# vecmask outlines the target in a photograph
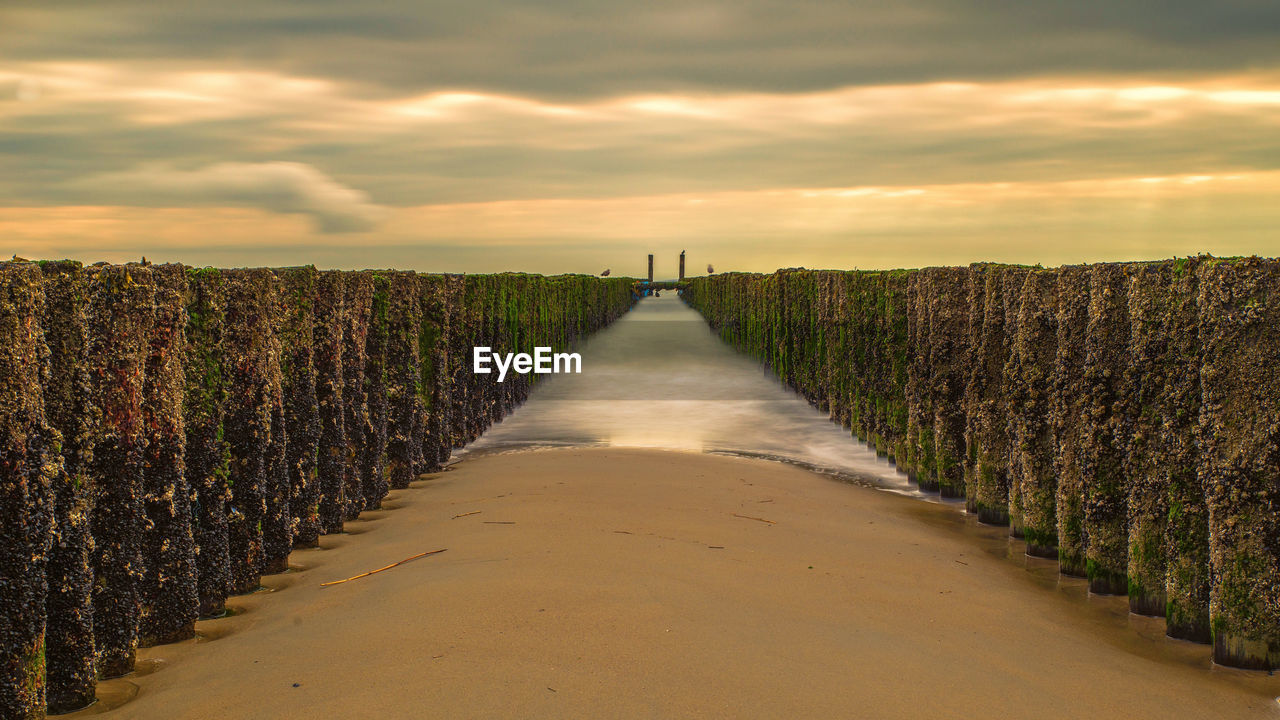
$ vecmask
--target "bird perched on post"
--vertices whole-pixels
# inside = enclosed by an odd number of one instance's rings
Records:
[[[607,277],[610,275],[611,269],[606,268],[600,275],[603,277]]]

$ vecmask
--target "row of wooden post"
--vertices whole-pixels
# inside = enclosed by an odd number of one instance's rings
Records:
[[[1057,559],[1063,574],[1087,577],[1092,592],[1128,595],[1132,612],[1165,617],[1170,636],[1213,643],[1215,660],[1224,665],[1261,669],[1280,667],[1280,260],[1256,258],[1221,259],[1206,256],[1154,262],[1097,264],[1048,268],[987,264],[878,272],[785,270],[770,275],[732,274],[693,279],[684,296],[728,342],[766,362],[786,382],[893,461],[923,489],[962,499],[981,522],[1008,527],[1032,555]]]
[[[198,618],[220,615],[228,596],[255,591],[263,575],[286,570],[292,549],[317,545],[320,535],[342,531],[344,522],[380,505],[389,488],[400,488],[441,463],[526,397],[532,377],[472,374],[469,364],[472,345],[530,352],[536,344],[561,349],[619,317],[634,302],[629,279],[530,275],[432,275],[398,271],[320,272],[312,267],[222,270],[171,265],[93,265],[65,262],[0,262],[0,683],[0,717],[31,718],[77,709],[93,701],[97,680],[131,672],[137,647],[190,639]]]

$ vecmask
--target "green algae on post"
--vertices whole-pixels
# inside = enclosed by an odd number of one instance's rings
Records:
[[[390,281],[387,273],[375,272],[371,274],[371,300],[366,338],[364,383],[367,412],[367,417],[360,458],[364,505],[365,510],[379,509],[388,490],[386,453],[388,429],[387,368],[387,350],[389,335]]]
[[[1027,555],[1054,559],[1058,558],[1056,476],[1054,470],[1057,440],[1052,423],[1053,371],[1056,363],[1058,330],[1057,323],[1058,278],[1056,271],[1036,268],[1028,272],[1024,281],[1017,320],[1011,331],[1013,339],[1009,369],[1009,401],[1010,423],[1013,430],[1011,466],[1018,468],[1016,475],[1021,483],[1023,526]]]
[[[1211,261],[1200,279],[1200,334],[1203,347],[1200,475],[1205,484],[1209,509],[1210,613],[1215,662],[1229,666],[1269,670],[1280,667],[1280,463],[1280,382],[1275,371],[1280,365],[1280,343],[1275,332],[1280,323],[1280,262],[1255,258],[1231,261]]]
[[[1085,557],[1091,593],[1124,595],[1128,593],[1127,496],[1124,473],[1124,451],[1127,433],[1120,410],[1123,399],[1122,377],[1129,353],[1130,327],[1128,296],[1130,268],[1119,264],[1102,264],[1091,267],[1090,297],[1087,329],[1085,335],[1084,397],[1080,451],[1081,479],[1086,540]]]
[[[1166,613],[1167,537],[1169,468],[1162,430],[1165,420],[1160,397],[1170,381],[1168,370],[1172,262],[1141,264],[1134,269],[1129,290],[1129,309],[1131,332],[1128,366],[1123,377],[1123,410],[1128,426],[1124,471],[1128,494],[1128,565],[1130,612],[1162,618]]]
[[[965,304],[968,268],[930,268],[932,295],[930,299],[929,364],[931,368],[931,394],[933,398],[933,437],[936,468],[935,481],[942,497],[965,498],[963,470],[965,418],[962,409],[966,373],[970,364],[969,348],[967,338],[968,309]]]
[[[281,392],[283,397],[284,427],[287,442],[285,459],[292,530],[292,547],[315,547],[322,529],[320,510],[321,488],[317,471],[321,423],[317,391],[316,355],[319,351],[316,338],[317,270],[312,266],[276,270],[279,279],[277,331],[280,341]]]
[[[1200,446],[1199,421],[1201,410],[1201,356],[1199,293],[1199,278],[1208,258],[1190,258],[1173,261],[1173,289],[1168,317],[1169,337],[1166,352],[1166,384],[1160,398],[1163,420],[1160,430],[1166,465],[1162,470],[1168,484],[1166,543],[1167,552],[1166,611],[1167,633],[1173,637],[1205,643],[1210,642],[1209,513],[1204,485],[1198,471]]]
[[[346,409],[344,394],[345,379],[343,361],[346,316],[344,299],[346,286],[344,275],[337,271],[327,271],[320,274],[316,282],[314,309],[313,344],[313,360],[315,367],[315,395],[319,425],[316,472],[319,525],[324,534],[342,533],[346,516],[345,491],[348,445],[345,423]]]
[[[192,530],[196,553],[196,573],[200,616],[212,616],[221,613],[230,587],[230,566],[227,505],[230,499],[230,448],[224,437],[224,419],[230,370],[225,361],[224,341],[226,302],[225,279],[221,271],[211,268],[187,268],[187,320],[184,370],[185,380],[184,418],[186,436],[184,457],[186,477],[193,494]]]
[[[386,456],[388,487],[399,489],[407,488],[423,465],[423,427],[422,394],[418,388],[421,381],[419,334],[422,326],[419,286],[414,273],[396,272],[390,275],[388,306],[388,330],[386,354],[386,392],[388,411]]]
[[[1057,478],[1056,503],[1058,554],[1060,573],[1083,578],[1088,574],[1085,556],[1087,539],[1084,517],[1084,494],[1081,464],[1082,431],[1085,396],[1083,385],[1085,360],[1085,338],[1088,322],[1091,275],[1088,266],[1064,266],[1058,269],[1057,306],[1057,347],[1054,365],[1051,421],[1056,441],[1054,471]]]

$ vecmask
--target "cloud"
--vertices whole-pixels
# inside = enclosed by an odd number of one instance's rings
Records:
[[[192,170],[153,166],[123,172],[105,173],[70,182],[76,190],[93,193],[99,202],[113,202],[125,205],[158,206],[225,206],[259,208],[278,213],[306,215],[314,221],[319,231],[325,233],[344,233],[371,230],[383,218],[383,209],[371,203],[366,193],[341,185],[309,165],[295,162],[237,163],[227,162]]]
[[[166,65],[227,65],[322,78],[361,86],[371,94],[399,94],[433,88],[533,94],[564,99],[651,92],[714,91],[798,92],[849,85],[992,79],[1079,73],[1215,72],[1280,64],[1280,5],[1272,0],[1077,0],[905,0],[888,4],[880,0],[653,0],[646,2],[475,0],[395,0],[358,4],[345,0],[223,0],[217,3],[180,3],[163,9],[146,0],[5,0],[0,25],[8,31],[0,46],[9,61],[82,59],[94,61],[166,59]]]

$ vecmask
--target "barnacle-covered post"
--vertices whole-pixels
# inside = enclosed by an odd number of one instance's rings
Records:
[[[1213,261],[1200,280],[1200,331],[1203,348],[1200,476],[1205,484],[1209,506],[1210,610],[1215,662],[1228,666],[1269,670],[1280,667],[1280,463],[1280,341],[1275,330],[1280,324],[1280,262],[1253,257],[1234,261]]]
[[[1085,555],[1087,537],[1084,522],[1084,494],[1080,456],[1085,395],[1083,391],[1085,356],[1085,339],[1088,323],[1091,274],[1087,266],[1060,266],[1058,273],[1057,302],[1057,346],[1053,378],[1053,398],[1051,404],[1051,421],[1056,441],[1054,470],[1058,480],[1056,504],[1059,567],[1062,574],[1084,578],[1087,574]]]
[[[197,589],[200,615],[213,616],[222,613],[230,585],[230,561],[228,542],[227,504],[230,498],[230,449],[224,437],[224,418],[230,369],[226,362],[224,347],[226,296],[225,278],[221,270],[210,268],[189,268],[187,272],[184,424],[185,428],[185,472],[193,497],[192,526],[196,555]]]
[[[420,406],[424,411],[423,432],[424,465],[419,472],[431,472],[439,469],[451,454],[450,419],[451,406],[450,393],[451,382],[447,295],[444,275],[419,275],[421,325],[418,334],[420,369],[419,391],[421,396]]]
[[[1021,302],[1021,292],[1028,268],[1015,266],[1004,268],[1001,274],[1004,321],[1004,354],[1006,362],[1000,377],[1000,406],[1008,416],[1008,397],[1010,393],[1013,369],[1009,365],[1012,355],[1013,330],[1016,326]],[[1003,444],[1005,451],[1001,459],[1008,477],[1008,510],[1010,535],[1015,538],[1022,538],[1024,534],[1024,512],[1023,508],[1021,466],[1013,463],[1014,425],[1010,422],[1005,422],[1003,429]]]
[[[143,575],[140,585],[140,644],[146,646],[180,641],[194,636],[195,621],[199,613],[195,550],[191,519],[191,494],[185,472],[185,427],[183,411],[186,386],[184,366],[186,346],[186,269],[180,265],[152,266],[155,288],[153,317],[146,344],[143,419],[148,437],[143,478],[144,507],[146,515],[143,538]]]
[[[230,565],[230,591],[234,594],[248,593],[258,588],[265,563],[263,543],[263,524],[266,513],[267,458],[271,437],[271,398],[270,394],[271,324],[274,313],[270,271],[263,269],[226,270],[225,362],[228,373],[228,395],[224,425],[224,436],[229,444],[231,498],[227,509]]]
[[[342,532],[346,515],[345,483],[348,443],[345,426],[344,373],[343,359],[345,318],[345,279],[341,271],[324,271],[316,280],[313,334],[315,377],[315,397],[319,426],[316,472],[320,531],[327,534]],[[297,543],[304,537],[300,531]],[[301,435],[305,443],[305,430]]]
[[[407,488],[423,464],[422,403],[419,335],[422,323],[418,277],[412,272],[396,272],[389,275],[386,363],[388,417],[387,426],[387,475],[389,488]]]
[[[978,521],[988,524],[1004,526],[1009,525],[1009,483],[1008,462],[1010,447],[1006,441],[1005,428],[1010,421],[1004,384],[1007,345],[1004,306],[1004,275],[1010,269],[990,265],[981,272],[983,287],[980,293],[972,293],[973,299],[981,298],[983,303],[970,379],[968,457],[972,458],[972,478],[977,484],[972,493]]]
[[[92,397],[88,361],[88,277],[80,263],[72,261],[52,261],[39,263],[43,274],[44,309],[40,321],[49,353],[49,376],[44,385],[43,400],[48,423],[60,432],[66,479],[53,484],[53,535],[47,567],[48,593],[45,605],[46,693],[49,712],[62,713],[82,708],[94,701],[96,684],[91,596],[92,572],[90,567],[92,488],[89,472],[98,420]]]
[[[889,461],[900,468],[904,466],[906,441],[907,409],[905,394],[908,361],[906,289],[909,278],[913,271],[895,270],[883,273],[886,303],[887,339],[889,350],[889,373],[886,402],[889,429]]]
[[[366,361],[366,344],[369,327],[369,315],[373,289],[370,276],[365,272],[342,273],[344,284],[344,314],[342,368],[343,375],[344,423],[346,438],[346,455],[344,459],[344,484],[345,520],[355,520],[365,508],[363,469],[363,450],[370,431],[365,379]]]
[[[142,408],[147,347],[153,312],[154,285],[150,268],[136,265],[100,265],[91,271],[89,320],[89,353],[94,396],[102,412],[102,425],[91,466],[95,494],[93,520],[94,628],[99,676],[108,678],[126,674],[133,669],[138,639],[140,600],[138,585],[142,578],[142,541],[145,516],[143,501],[143,475],[147,442]]]
[[[1169,512],[1167,526],[1166,628],[1169,636],[1204,643],[1211,642],[1209,614],[1210,595],[1209,548],[1209,512],[1204,484],[1198,471],[1200,450],[1199,423],[1201,412],[1201,355],[1199,277],[1211,258],[1183,258],[1173,262],[1166,356],[1166,384],[1160,399],[1163,422],[1160,429],[1165,460],[1162,472],[1167,475]]]
[[[379,508],[387,492],[386,461],[388,408],[387,395],[387,354],[389,323],[390,283],[388,273],[371,273],[372,289],[365,356],[366,361],[364,378],[368,420],[361,450],[364,508],[370,510]]]
[[[1057,558],[1057,478],[1055,474],[1056,437],[1052,423],[1053,375],[1057,355],[1058,289],[1057,271],[1050,269],[1034,269],[1027,273],[1022,288],[1016,324],[1012,329],[1013,338],[1010,367],[1009,403],[1010,423],[1013,427],[1012,462],[1020,479],[1023,517],[1023,530],[1028,555],[1053,559]]]
[[[277,333],[281,347],[280,362],[286,441],[286,459],[291,519],[294,523],[292,547],[315,547],[322,529],[320,514],[321,486],[317,476],[318,451],[321,431],[321,422],[317,391],[316,356],[319,352],[316,341],[317,270],[312,266],[277,269],[279,310]]]
[[[909,354],[908,375],[906,390],[908,410],[907,443],[908,456],[907,469],[908,475],[923,490],[937,491],[932,394],[930,390],[932,379],[932,368],[930,364],[930,349],[931,339],[930,316],[931,298],[934,292],[932,285],[932,270],[926,269],[912,274],[907,290]]]
[[[1123,264],[1107,263],[1093,266],[1091,270],[1090,299],[1085,345],[1083,424],[1081,434],[1081,477],[1083,490],[1087,572],[1091,592],[1121,595],[1128,593],[1127,491],[1124,470],[1124,448],[1127,444],[1120,405],[1123,401],[1122,378],[1128,355],[1131,336],[1128,299],[1129,267]]]
[[[48,367],[48,353],[40,326],[44,300],[40,269],[32,263],[0,263],[0,717],[20,719],[44,717],[46,701],[46,626],[47,560],[50,549],[55,487],[69,483],[62,461],[59,432],[47,426],[41,389]]]
[[[270,293],[266,299],[270,304],[268,355],[266,370],[266,399],[268,411],[268,441],[263,462],[264,473],[263,560],[263,575],[284,572],[288,567],[288,557],[292,549],[295,523],[292,511],[292,492],[288,453],[289,444],[281,362],[284,351],[277,331],[280,317],[278,308],[279,278],[272,273],[267,278]]]
[[[965,455],[963,398],[966,374],[970,364],[967,331],[968,314],[966,290],[968,267],[936,268],[931,270],[933,295],[929,298],[930,312],[930,339],[931,393],[933,397],[936,481],[942,497],[963,498],[965,494],[962,459]]]
[[[988,376],[986,364],[983,360],[983,326],[986,303],[987,274],[991,267],[984,263],[972,263],[970,267],[967,292],[969,312],[968,325],[968,342],[973,351],[973,363],[968,373],[963,402],[963,408],[966,416],[965,437],[966,452],[963,461],[963,468],[966,490],[966,512],[977,514],[979,486],[978,475],[978,420],[985,416],[981,409],[983,391]]]
[[[472,392],[471,351],[468,341],[475,337],[472,319],[467,303],[466,282],[464,276],[453,274],[446,274],[444,283],[449,331],[448,371],[451,375],[450,390],[450,409],[448,414],[450,447],[459,449],[466,443],[470,401],[469,397]]]
[[[1128,509],[1128,592],[1131,612],[1151,616],[1164,617],[1166,613],[1166,527],[1169,515],[1167,458],[1163,445],[1162,427],[1165,421],[1161,399],[1167,383],[1172,262],[1138,264],[1133,271],[1128,295],[1131,330],[1127,367],[1123,376],[1122,404],[1127,442],[1124,463]]]

